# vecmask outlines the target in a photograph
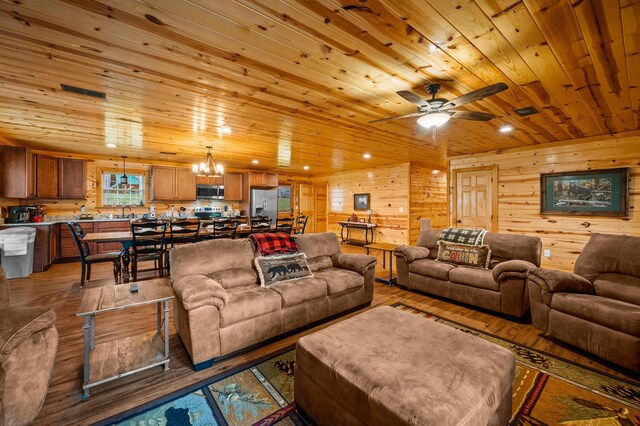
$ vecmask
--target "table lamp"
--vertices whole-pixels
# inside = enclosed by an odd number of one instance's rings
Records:
[[[371,219],[372,213],[373,213],[371,209],[368,209],[366,212],[368,216],[368,223],[371,223]]]

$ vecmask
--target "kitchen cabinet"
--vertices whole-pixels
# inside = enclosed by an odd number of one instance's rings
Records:
[[[178,201],[194,201],[196,198],[196,177],[191,169],[160,166],[151,166],[151,200]]]
[[[58,195],[60,199],[86,199],[86,161],[66,158],[60,158],[58,167],[59,169],[59,193]]]
[[[224,181],[224,177],[212,177],[196,176],[196,184],[199,185],[211,185],[218,186],[225,185]]]
[[[273,173],[259,172],[248,172],[247,175],[249,187],[274,187],[278,186],[278,175]]]
[[[35,155],[28,149],[23,147],[5,146],[0,146],[0,198],[30,198],[35,196]]]
[[[60,230],[61,224],[54,224],[50,225],[49,234],[49,259],[50,263],[57,263],[60,259]]]
[[[191,169],[176,168],[176,182],[175,189],[176,187],[175,200],[183,200],[196,201],[196,177]]]
[[[55,199],[59,198],[59,165],[58,158],[38,154],[36,157],[36,194],[37,198],[51,199]]]
[[[243,174],[238,172],[226,172],[224,175],[224,200],[237,201],[242,201],[244,197],[243,196]]]

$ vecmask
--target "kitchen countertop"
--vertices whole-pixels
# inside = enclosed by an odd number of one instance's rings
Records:
[[[132,218],[94,219],[83,220],[71,218],[64,220],[47,220],[43,222],[16,223],[6,223],[0,224],[0,227],[8,227],[31,226],[46,226],[58,224],[65,224],[68,222],[77,222],[81,223],[90,222],[117,222],[128,221],[131,219],[141,219],[141,217]],[[208,221],[212,221],[212,219],[202,219],[203,222]],[[194,219],[197,217],[188,217],[186,219]],[[183,219],[185,218],[174,218],[177,219]],[[161,219],[166,219],[164,218],[158,218]]]

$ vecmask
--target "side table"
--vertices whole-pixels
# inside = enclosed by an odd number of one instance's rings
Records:
[[[169,367],[169,323],[170,301],[174,296],[168,279],[162,278],[137,283],[139,291],[135,293],[130,292],[131,283],[83,289],[84,293],[76,315],[84,318],[84,363],[83,398],[88,398],[92,387],[154,367],[163,365],[165,372]],[[157,303],[157,319],[156,330],[95,345],[95,319],[97,314],[151,304]]]
[[[375,280],[392,286],[394,281],[393,274],[393,251],[397,246],[396,244],[382,243],[375,243],[373,244],[368,244],[364,246],[366,249],[366,253],[369,254],[371,250],[378,250],[382,252],[383,256],[383,269],[386,269],[386,257],[388,252],[389,260],[388,258],[389,266],[389,279],[387,280],[380,278],[375,277]]]

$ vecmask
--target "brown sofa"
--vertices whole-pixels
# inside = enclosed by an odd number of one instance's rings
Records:
[[[517,317],[523,316],[529,309],[529,299],[526,289],[526,274],[529,269],[540,265],[542,243],[539,238],[519,235],[487,233],[483,243],[491,248],[491,262],[488,270],[454,265],[435,261],[438,251],[437,243],[441,230],[425,230],[420,233],[416,246],[399,246],[394,251],[397,263],[397,283],[412,290],[418,290],[494,311]]]
[[[10,304],[9,288],[2,267],[0,267],[0,426],[31,424],[39,412],[44,402],[53,370],[58,342],[58,334],[55,324],[56,316],[54,311],[49,308],[15,306]]]
[[[593,234],[574,264],[574,273],[535,268],[529,272],[528,286],[531,302],[532,317],[534,326],[560,341],[566,342],[633,371],[640,372],[640,237]]]
[[[294,235],[301,252],[306,254],[313,277],[276,284],[269,288],[261,288],[253,260],[256,255],[251,242],[247,239],[235,240],[220,239],[176,247],[171,250],[172,283],[176,298],[174,313],[174,324],[190,355],[196,369],[205,368],[213,364],[214,359],[230,354],[271,338],[343,312],[370,304],[373,297],[374,272],[376,261],[372,256],[340,253],[340,244],[336,235],[332,233]]]

